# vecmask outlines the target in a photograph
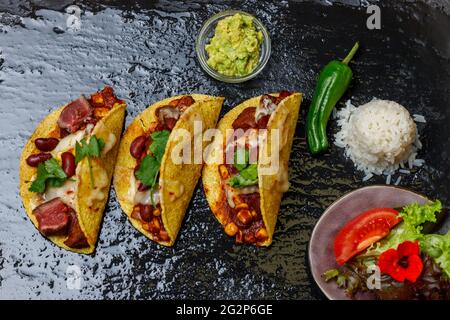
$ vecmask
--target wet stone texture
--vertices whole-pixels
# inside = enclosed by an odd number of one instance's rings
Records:
[[[0,1],[0,161],[0,298],[252,298],[322,299],[322,295],[316,287],[308,271],[307,243],[315,223],[325,208],[340,196],[358,187],[384,183],[384,177],[375,178],[363,183],[361,172],[355,172],[352,163],[345,159],[342,150],[333,146],[328,154],[312,159],[305,144],[305,115],[314,90],[316,76],[323,65],[333,58],[342,58],[357,39],[363,46],[352,64],[355,79],[344,100],[351,97],[355,104],[362,104],[375,97],[395,100],[407,107],[410,112],[425,115],[427,124],[418,126],[424,146],[418,157],[426,160],[426,165],[402,178],[400,185],[449,203],[450,136],[449,132],[450,106],[450,19],[441,8],[446,1],[409,2],[401,5],[394,1],[382,1],[382,30],[370,31],[366,27],[368,1],[348,0],[336,5],[329,1],[248,1],[238,2],[216,1],[212,3],[164,1],[153,4],[143,0],[130,6],[126,1],[106,1],[102,4],[76,2],[82,10],[80,30],[67,29],[65,9],[72,1]],[[268,92],[284,89],[305,92],[305,97],[291,155],[290,172],[292,186],[283,200],[273,245],[269,248],[237,246],[223,232],[209,210],[200,184],[196,191],[175,247],[165,248],[152,243],[134,229],[120,210],[113,190],[108,203],[97,249],[93,256],[76,255],[58,248],[41,236],[27,218],[18,195],[18,161],[22,148],[36,126],[50,111],[83,93],[88,94],[106,85],[112,85],[119,96],[128,102],[127,124],[150,103],[175,94],[197,92],[226,96],[224,113],[243,99]],[[202,24],[212,14],[227,8],[238,8],[254,13],[265,23],[272,37],[273,52],[267,68],[255,79],[244,84],[230,85],[213,80],[202,71],[195,57],[194,40]],[[66,278],[74,264],[81,270],[80,291]],[[333,122],[330,127],[330,135],[337,130]]]

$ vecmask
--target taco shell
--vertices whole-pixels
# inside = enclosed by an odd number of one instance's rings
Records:
[[[291,149],[302,98],[302,94],[298,93],[294,93],[281,101],[270,117],[267,126],[267,136],[261,143],[259,147],[259,159],[265,154],[271,159],[271,148],[272,140],[267,138],[271,136],[272,130],[278,129],[280,140],[279,162],[276,171],[272,170],[266,170],[267,174],[263,174],[258,174],[258,184],[260,196],[260,208],[263,221],[268,234],[268,239],[259,245],[264,246],[268,246],[271,244],[281,201],[283,193],[288,189],[288,173],[287,171]],[[222,180],[219,171],[219,163],[205,163],[202,175],[202,180],[205,194],[208,202],[213,213],[219,222],[223,225],[226,223],[227,213],[224,207],[227,202]],[[241,113],[244,109],[257,106],[262,96],[258,96],[247,100],[237,106],[227,113],[219,122],[217,127],[221,132],[224,139],[214,141],[215,145],[211,149],[211,157],[216,157],[215,152],[223,150],[225,142],[226,130],[231,129],[234,121]],[[274,163],[264,163],[258,161],[258,173],[261,173]],[[272,96],[278,96],[275,92]]]
[[[172,246],[175,242],[188,206],[198,180],[201,174],[202,164],[194,164],[194,151],[191,155],[191,163],[175,164],[170,155],[180,146],[181,137],[177,135],[178,129],[187,133],[191,136],[191,151],[194,143],[194,121],[201,121],[203,132],[208,129],[214,128],[217,122],[224,98],[197,94],[189,94],[196,102],[183,112],[170,134],[160,168],[160,191],[161,217],[165,229],[170,237],[170,241],[162,241],[155,239],[151,233],[143,228],[140,221],[131,217],[134,206],[134,195],[136,191],[136,180],[134,176],[134,169],[137,161],[130,155],[130,146],[135,138],[148,132],[152,124],[158,120],[154,112],[160,107],[167,105],[173,100],[179,99],[184,96],[177,96],[165,99],[150,106],[134,119],[126,130],[121,142],[113,180],[117,197],[122,208],[134,227],[150,239],[166,246]],[[207,142],[200,142],[204,148]]]
[[[80,161],[77,166],[75,176],[71,178],[76,180],[76,192],[74,200],[74,209],[81,229],[86,237],[89,246],[82,248],[70,248],[63,243],[68,236],[47,236],[48,239],[60,247],[78,253],[91,254],[95,249],[103,217],[103,213],[108,197],[111,180],[119,147],[120,137],[122,132],[126,107],[126,103],[116,103],[95,125],[91,134],[103,139],[106,143],[110,145],[109,149],[98,158],[91,158],[92,171],[95,183],[93,190],[91,186],[89,168],[87,157]],[[66,105],[50,113],[37,127],[25,146],[20,159],[20,192],[25,210],[33,224],[38,228],[38,222],[32,210],[39,204],[39,195],[28,190],[36,175],[36,169],[27,165],[26,160],[31,154],[40,153],[34,143],[35,139],[42,137],[59,137],[59,131],[57,120]]]

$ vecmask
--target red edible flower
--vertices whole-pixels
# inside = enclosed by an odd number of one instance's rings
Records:
[[[423,263],[421,258],[419,255],[419,245],[418,241],[413,242],[411,241],[405,241],[399,245],[397,249],[390,249],[382,253],[379,258],[378,264],[380,271],[389,275],[398,282],[403,282],[407,280],[414,283],[420,275],[423,269]]]

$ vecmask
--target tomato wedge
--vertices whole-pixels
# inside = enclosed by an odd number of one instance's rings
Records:
[[[334,253],[338,264],[343,265],[344,264],[353,257],[367,248],[374,243],[385,237],[389,234],[391,229],[401,221],[398,211],[391,208],[375,208],[362,213],[350,221],[340,230],[335,239],[334,244]]]

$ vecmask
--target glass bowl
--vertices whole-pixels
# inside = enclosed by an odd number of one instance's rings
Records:
[[[265,67],[271,55],[271,42],[269,34],[267,30],[261,22],[257,18],[250,14],[239,10],[227,10],[215,14],[206,21],[201,29],[196,41],[196,53],[201,66],[209,75],[218,80],[229,83],[241,83],[256,77]],[[207,64],[208,57],[205,46],[210,43],[211,38],[214,36],[216,26],[219,21],[224,18],[235,14],[239,13],[243,15],[252,17],[254,22],[255,28],[263,33],[263,41],[261,45],[259,61],[256,67],[248,75],[235,77],[223,75],[212,68]]]

